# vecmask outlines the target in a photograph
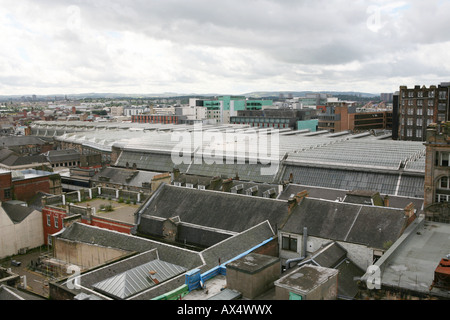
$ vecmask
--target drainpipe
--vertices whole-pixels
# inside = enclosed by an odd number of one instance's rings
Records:
[[[298,258],[288,259],[286,262],[286,269],[287,271],[290,267],[290,264],[294,262],[299,262],[305,259],[307,255],[307,250],[306,252],[307,246],[307,237],[308,237],[307,233],[307,229],[305,226],[303,229],[302,254],[302,256]]]

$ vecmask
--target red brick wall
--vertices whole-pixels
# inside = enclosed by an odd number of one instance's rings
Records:
[[[131,229],[134,225],[119,222],[117,221],[110,220],[96,216],[93,216],[90,222],[86,220],[82,219],[82,223],[85,223],[94,226],[123,233],[129,234],[131,233]]]
[[[43,221],[44,239],[45,244],[48,245],[48,235],[50,235],[60,231],[63,227],[63,220],[66,215],[66,210],[61,208],[57,208],[45,206],[42,210]]]
[[[0,201],[5,201],[12,200],[12,194],[13,190],[11,188],[12,184],[11,177],[11,173],[9,172],[1,174],[0,175]],[[5,190],[10,190],[11,197],[5,198]]]
[[[28,201],[32,199],[36,195],[39,190],[46,193],[51,193],[49,177],[38,177],[36,178],[28,179],[15,181],[13,182],[15,199],[23,201]]]

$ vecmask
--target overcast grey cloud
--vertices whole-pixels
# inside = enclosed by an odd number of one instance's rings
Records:
[[[400,85],[435,84],[449,80],[450,64],[448,57],[450,50],[450,0],[412,1],[288,0],[188,0],[149,0],[135,1],[107,0],[76,1],[26,0],[20,1],[0,0],[0,35],[3,43],[0,52],[0,94],[44,94],[98,92],[143,93],[177,92],[182,93],[219,93],[240,94],[253,91],[351,90],[375,93],[396,91]]]

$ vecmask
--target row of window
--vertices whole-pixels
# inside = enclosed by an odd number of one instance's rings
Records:
[[[232,117],[230,120],[234,122],[240,122],[249,123],[253,122],[262,123],[289,123],[290,121],[290,119],[286,118],[267,118],[257,117],[253,118],[237,117]]]
[[[406,105],[410,106],[414,106],[414,100],[403,100],[402,102],[402,106],[405,107]],[[435,103],[434,100],[428,100],[427,106],[430,107],[434,107]],[[416,105],[416,106],[421,107],[423,106],[423,100],[417,100]]]
[[[59,223],[58,216],[54,216],[53,218],[54,224],[54,228],[59,228]],[[47,222],[47,226],[51,227],[52,226],[51,223],[51,215],[49,214],[46,215]]]
[[[406,131],[406,135],[407,137],[411,137],[422,138],[423,134],[422,129],[416,129],[416,130],[408,128]],[[415,130],[415,134],[414,136],[414,132]]]
[[[417,98],[424,98],[426,97],[431,98],[435,98],[435,91],[418,91],[417,94]],[[441,91],[438,91],[438,98],[442,100],[447,98],[447,91],[443,90],[439,90]],[[402,98],[406,98],[406,97],[410,98],[414,98],[414,91],[409,91],[406,95],[406,93],[404,90],[402,93]]]
[[[414,115],[414,110],[415,110],[417,115],[423,115],[423,108],[414,108],[411,107],[407,108],[402,108],[402,112],[401,112],[404,116],[405,112],[409,115]],[[428,108],[425,114],[425,115],[432,116],[434,115],[434,109],[432,108]]]
[[[78,166],[82,163],[79,161],[68,161],[70,162],[58,163],[54,163],[53,162],[52,167],[66,167],[77,166],[78,164]]]

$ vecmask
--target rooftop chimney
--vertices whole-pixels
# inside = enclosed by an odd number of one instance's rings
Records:
[[[232,187],[233,179],[229,178],[230,179],[223,180],[222,185],[222,191],[226,192],[230,192]]]
[[[290,214],[295,207],[306,197],[308,196],[308,194],[307,190],[303,190],[305,191],[300,192],[295,195],[290,197],[288,200],[288,213]]]
[[[412,203],[410,203],[404,208],[405,214],[408,217],[406,218],[410,218],[414,216],[414,204]]]
[[[389,197],[387,194],[384,198],[384,205],[385,207],[389,207]]]

